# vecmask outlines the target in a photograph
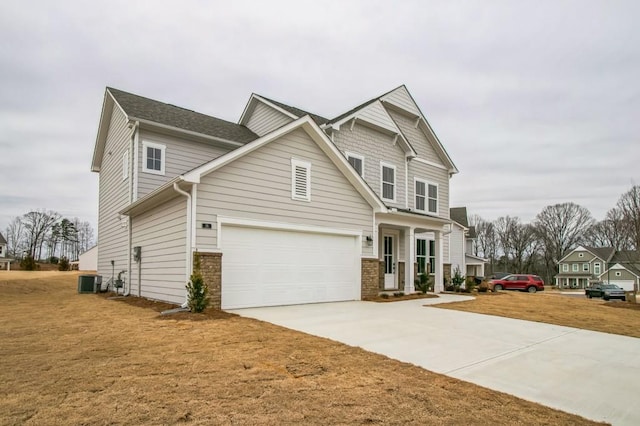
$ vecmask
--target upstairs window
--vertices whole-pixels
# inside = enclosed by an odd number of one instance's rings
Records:
[[[601,272],[601,267],[600,263],[594,263],[594,268],[593,266],[594,272],[594,274],[598,274],[598,276]]]
[[[583,272],[589,272],[589,264],[587,263],[583,263]]]
[[[347,157],[350,164],[351,164],[361,177],[364,177],[364,158],[363,156],[351,153],[347,153]]]
[[[438,189],[437,185],[429,184],[428,185],[428,212],[436,214],[438,213]]]
[[[564,272],[568,272],[569,270],[569,265],[567,264],[562,264],[562,271]]]
[[[574,272],[578,272],[579,270],[579,264],[575,263],[573,264],[572,265],[572,271]]]
[[[387,164],[381,163],[381,183],[382,199],[388,201],[395,202],[396,198],[396,187],[395,182],[396,170],[395,166]]]
[[[143,141],[143,171],[149,173],[161,175],[165,175],[165,153],[166,147],[163,145],[145,141]]]
[[[311,163],[295,159],[291,159],[292,187],[292,199],[296,200],[309,201],[311,200],[310,191],[310,179]]]
[[[426,182],[416,179],[415,182],[415,209],[419,211],[425,211],[426,197]]]

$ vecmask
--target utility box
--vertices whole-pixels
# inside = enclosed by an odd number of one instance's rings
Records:
[[[82,294],[85,293],[97,293],[96,279],[96,275],[79,275],[78,278],[78,293]]]

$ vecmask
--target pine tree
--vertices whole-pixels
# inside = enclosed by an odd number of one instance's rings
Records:
[[[194,269],[189,281],[186,286],[189,299],[187,303],[192,313],[199,313],[203,312],[209,303],[208,287],[203,278],[201,273],[200,256],[196,253],[194,256]]]

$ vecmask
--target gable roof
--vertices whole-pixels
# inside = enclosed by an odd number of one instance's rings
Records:
[[[468,221],[467,212],[466,207],[456,207],[454,208],[450,208],[450,218],[454,221],[462,225],[467,228],[469,228]]]
[[[135,215],[154,207],[170,199],[176,195],[174,186],[178,185],[183,189],[199,182],[202,177],[224,166],[297,129],[303,129],[343,174],[368,203],[377,211],[384,211],[388,209],[381,200],[349,163],[327,136],[309,116],[305,116],[232,151],[201,165],[173,179],[151,193],[133,203],[120,211],[120,214]]]
[[[261,95],[256,95],[274,104],[296,116],[298,118],[308,115],[311,117],[316,124],[321,125],[326,123],[330,120],[319,115],[303,110],[299,108],[288,105],[268,98]]]
[[[640,263],[640,251],[628,250],[622,250],[617,252],[612,256],[611,262],[622,263]]]
[[[615,252],[615,249],[612,247],[595,247],[583,246],[579,246],[567,252],[561,259],[556,262],[559,263],[563,261],[573,253],[576,251],[587,251],[608,263]]]
[[[144,120],[198,133],[219,138],[242,143],[247,143],[259,137],[245,126],[203,114],[187,109],[108,87],[107,91],[111,94],[130,120]]]
[[[107,87],[105,93],[92,161],[91,170],[95,172],[100,171],[108,131],[112,114],[115,106],[131,122],[137,122],[142,125],[176,131],[235,146],[240,146],[258,138],[256,134],[244,126],[193,111],[112,88]]]
[[[7,242],[3,236],[1,232],[0,234],[0,244],[7,244]]]

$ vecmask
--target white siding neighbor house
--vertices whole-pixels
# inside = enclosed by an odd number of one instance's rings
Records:
[[[97,269],[98,250],[98,246],[94,246],[88,250],[83,253],[79,255],[78,268],[81,271],[96,271]]]
[[[7,242],[2,234],[0,232],[0,270],[5,268],[8,272],[10,269],[12,259],[8,257],[8,253]]]
[[[449,216],[449,181],[457,169],[404,85],[330,120],[253,93],[237,124],[111,88],[106,89],[91,169],[99,174],[98,273],[108,281],[120,276],[125,282],[125,293],[180,304],[186,301],[186,284],[193,270],[196,255],[211,291],[214,306],[222,309],[365,299],[386,290],[412,292],[418,272],[432,273],[436,291],[442,290],[445,259],[456,258],[464,268],[465,239],[449,254],[449,235],[456,226]]]

